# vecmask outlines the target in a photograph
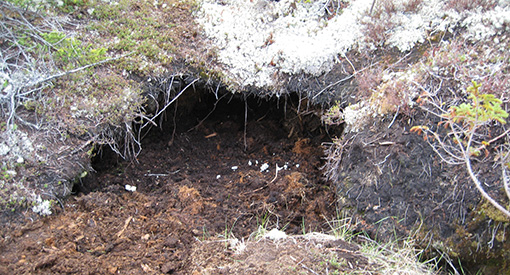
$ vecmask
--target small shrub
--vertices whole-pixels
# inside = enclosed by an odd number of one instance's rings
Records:
[[[450,130],[445,134],[440,131],[435,131],[426,126],[415,126],[409,131],[424,135],[424,139],[427,140],[444,162],[451,164],[463,164],[466,168],[475,186],[482,196],[493,206],[510,218],[510,212],[505,206],[508,202],[500,202],[496,200],[497,198],[485,191],[483,186],[479,179],[479,175],[473,171],[473,167],[471,162],[471,158],[480,156],[482,152],[485,152],[485,160],[489,159],[490,152],[488,149],[490,145],[508,137],[509,130],[496,137],[492,137],[490,133],[491,126],[497,126],[502,124],[506,124],[506,120],[508,113],[501,107],[502,101],[492,94],[484,93],[480,93],[479,88],[482,86],[473,80],[472,85],[467,90],[469,102],[459,104],[451,107],[447,110],[443,110],[443,104],[439,103],[437,98],[431,97],[425,99],[425,101],[430,101],[431,105],[436,107],[437,110],[427,110],[432,114],[442,117],[444,120],[439,122],[438,126],[444,125],[445,128]],[[502,173],[502,181],[498,181],[504,188],[508,199],[510,199],[510,186],[506,175],[506,171],[510,166],[507,160],[509,152],[507,146],[500,146],[500,155],[493,159],[502,158],[506,165],[501,165]]]
[[[71,37],[67,37],[64,33],[53,31],[53,32],[45,33],[41,34],[44,39],[51,47],[45,46],[42,47],[49,50],[55,50],[55,54],[54,54],[56,61],[67,69],[71,69],[76,66],[82,66],[95,63],[105,59],[106,53],[106,49],[101,47],[101,48],[94,49],[91,45],[83,46],[81,41]]]
[[[80,7],[86,6],[89,0],[7,0],[7,1],[20,8],[34,12],[48,11],[52,8],[56,8],[61,11],[67,13],[71,13],[75,11]]]
[[[466,90],[469,94],[468,99],[472,101],[468,103],[463,103],[458,106],[452,106],[447,113],[442,116],[447,119],[446,124],[453,123],[462,124],[464,133],[460,135],[461,139],[460,141],[456,135],[454,142],[462,142],[471,155],[479,156],[482,148],[489,145],[489,141],[481,140],[482,146],[478,148],[471,148],[472,136],[468,134],[474,131],[492,121],[496,121],[502,124],[506,124],[506,118],[508,117],[508,113],[501,108],[502,101],[491,94],[480,93],[479,89],[482,85],[472,80],[472,85]]]
[[[498,0],[449,0],[447,3],[447,8],[453,9],[457,11],[457,12],[461,12],[470,10],[474,10],[478,8],[480,8],[484,11],[490,10],[495,8],[494,7],[498,4]]]

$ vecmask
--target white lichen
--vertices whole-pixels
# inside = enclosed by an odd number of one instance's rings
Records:
[[[0,134],[0,155],[3,161],[10,162],[19,162],[20,159],[25,160],[41,160],[41,157],[35,151],[32,140],[29,137],[27,133],[21,130],[17,129],[12,131],[5,131]]]
[[[463,20],[461,25],[467,28],[467,32],[464,36],[477,40],[481,40],[486,39],[495,35],[504,33],[508,32],[510,24],[510,6],[503,7],[497,6],[494,10],[490,10],[486,12],[476,11],[469,11],[467,17]]]
[[[397,16],[395,20],[397,25],[391,32],[391,34],[387,42],[388,45],[398,48],[401,52],[408,51],[413,48],[416,43],[423,43],[425,40],[426,32],[423,26],[427,23],[422,16],[418,14],[414,14],[408,15],[402,13]]]
[[[372,116],[374,112],[373,108],[369,105],[364,102],[360,102],[346,107],[343,113],[343,117],[345,124],[345,132],[357,132],[363,128],[367,123]]]
[[[376,23],[374,17],[368,13],[373,2],[372,0],[350,0],[348,6],[330,18],[325,17],[325,7],[329,1],[324,0],[312,1],[300,1],[290,0],[272,1],[260,0],[248,1],[226,0],[222,1],[210,0],[203,0],[197,19],[218,50],[218,60],[225,65],[226,81],[242,88],[252,86],[267,88],[275,87],[280,73],[294,74],[303,73],[319,75],[330,71],[338,57],[353,49],[362,50],[376,46],[368,43],[363,30],[367,23]],[[389,12],[383,11],[383,16],[387,19],[386,41],[375,41],[403,51],[410,51],[416,44],[424,43],[431,34],[445,32],[452,32],[460,27],[466,28],[468,37],[479,40],[507,31],[510,21],[510,6],[503,1],[495,9],[486,11],[480,9],[464,11],[460,13],[452,9],[448,9],[444,0],[423,1],[416,6],[409,0],[392,1],[396,10]]]
[[[337,56],[351,49],[362,35],[360,26],[357,21],[369,7],[372,1],[368,0],[352,1],[349,7],[339,15],[327,20],[324,15],[325,11],[324,6],[327,1],[303,1],[283,0],[278,2],[265,0],[245,1],[228,0],[219,2],[211,0],[204,0],[200,13],[197,20],[202,24],[207,35],[212,38],[219,50],[218,55],[219,61],[226,65],[226,73],[229,80],[241,86],[271,87],[274,83],[276,74],[281,72],[292,74],[304,72],[309,74],[316,75],[329,71],[332,67]]]
[[[34,206],[33,204],[32,210],[33,212],[38,214],[42,216],[47,216],[52,214],[51,207],[51,201],[47,200],[41,200],[43,199],[39,196],[37,196],[37,197],[34,201]]]

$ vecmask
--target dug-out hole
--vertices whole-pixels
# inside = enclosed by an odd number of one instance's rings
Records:
[[[136,160],[124,161],[105,147],[93,161],[93,168],[97,171],[96,175],[83,181],[79,191],[84,193],[92,191],[130,193],[124,189],[127,185],[136,187],[136,192],[142,193],[157,201],[159,206],[165,205],[165,209],[174,209],[194,217],[191,227],[199,231],[222,232],[227,224],[234,225],[233,231],[247,237],[260,223],[264,216],[277,226],[284,226],[292,232],[327,229],[324,217],[335,217],[335,195],[324,180],[321,171],[323,152],[321,144],[331,140],[321,123],[320,110],[295,94],[280,97],[264,98],[254,94],[248,95],[197,88],[184,91],[180,96],[156,121],[159,125],[144,133],[145,137],[142,141],[143,149]]]

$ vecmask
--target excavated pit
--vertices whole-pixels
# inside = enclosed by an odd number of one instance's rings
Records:
[[[95,170],[76,184],[73,195],[54,208],[56,214],[33,222],[20,228],[7,224],[9,233],[0,244],[3,254],[0,274],[52,274],[75,273],[102,274],[194,274],[203,268],[213,267],[222,273],[224,264],[232,262],[234,247],[227,247],[231,240],[254,240],[253,244],[259,244],[259,237],[269,230],[277,228],[289,234],[301,235],[306,232],[331,231],[328,221],[336,218],[334,189],[324,180],[320,168],[323,164],[321,144],[331,139],[322,126],[318,110],[296,95],[277,98],[264,98],[234,94],[224,90],[200,89],[198,84],[196,89],[175,89],[169,98],[179,97],[155,121],[159,125],[140,129],[142,150],[136,159],[126,161],[106,147],[96,152],[92,165]],[[247,274],[261,273],[270,263],[283,269],[280,262],[266,256],[279,254],[262,242],[258,253],[254,261],[246,261]],[[320,264],[328,251],[320,252],[300,248],[296,245],[281,251],[282,257],[288,255],[307,255],[306,265],[324,269]],[[351,268],[365,269],[368,261],[358,258],[357,246],[336,242],[347,251],[352,262]],[[157,91],[152,98],[157,98],[160,111],[165,105]]]
[[[325,182],[321,171],[323,152],[322,143],[330,141],[330,135],[321,124],[319,108],[315,108],[297,95],[288,95],[284,97],[263,98],[252,95],[234,94],[224,90],[211,90],[197,88],[184,91],[174,103],[167,108],[160,118],[153,120],[159,124],[143,131],[142,150],[136,160],[126,161],[104,147],[93,160],[93,168],[98,172],[83,180],[75,190],[77,194],[88,195],[92,192],[115,192],[134,195],[140,193],[151,197],[150,207],[152,215],[170,210],[182,215],[185,225],[196,235],[204,234],[214,236],[225,233],[226,228],[238,238],[247,238],[260,226],[284,228],[287,233],[295,234],[312,231],[328,231],[327,219],[335,218],[335,195],[329,183]],[[127,185],[136,187],[136,192],[125,191]]]

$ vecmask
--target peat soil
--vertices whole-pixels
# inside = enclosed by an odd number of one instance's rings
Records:
[[[269,240],[249,244],[243,253],[235,254],[227,239],[253,240],[256,232],[277,228],[287,233],[304,236],[303,232],[325,232],[331,230],[328,221],[335,219],[335,194],[324,180],[320,168],[322,164],[322,143],[330,139],[320,124],[320,120],[313,110],[304,110],[307,103],[285,98],[268,100],[251,97],[245,100],[233,95],[226,95],[219,101],[211,94],[195,94],[188,103],[185,96],[177,109],[170,107],[162,126],[151,130],[143,140],[143,150],[136,160],[124,161],[106,148],[98,151],[92,165],[96,171],[76,185],[74,195],[54,207],[54,215],[42,218],[36,217],[29,211],[7,218],[4,214],[0,237],[0,274],[162,274],[166,273],[185,274],[248,274],[295,273],[312,268],[319,271],[328,269],[355,270],[364,269],[367,261],[360,258],[357,247],[338,240],[305,239],[306,246],[294,241],[278,245]],[[332,253],[336,255],[341,252],[347,264],[343,266],[329,266],[323,258]],[[127,185],[136,187],[136,191],[127,191]],[[318,253],[311,246],[324,251]]]

